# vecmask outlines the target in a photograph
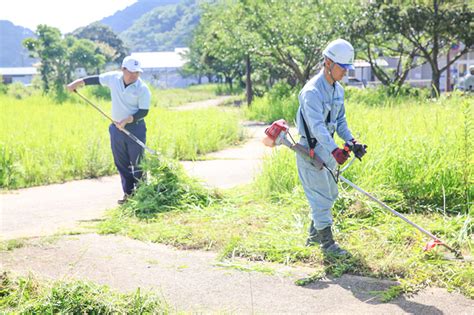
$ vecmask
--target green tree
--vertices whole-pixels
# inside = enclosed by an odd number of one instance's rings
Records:
[[[397,32],[392,32],[392,27],[386,23],[387,18],[387,14],[393,14],[388,10],[384,10],[378,1],[367,4],[360,13],[359,18],[354,20],[352,30],[351,39],[358,53],[358,58],[368,61],[371,66],[372,72],[384,85],[393,87],[393,93],[398,94],[408,75],[410,70],[422,64],[423,60],[419,59],[417,62],[416,56],[418,55],[419,49]],[[380,65],[379,60],[383,57],[392,57],[398,60],[396,69],[386,68]]]
[[[348,1],[341,3],[336,1],[296,0],[262,1],[239,0],[237,1],[223,1],[216,5],[204,7],[200,23],[194,34],[192,49],[198,50],[201,57],[195,59],[217,72],[224,75],[228,83],[232,85],[232,79],[236,78],[242,83],[241,77],[246,73],[247,98],[251,100],[250,87],[255,79],[268,81],[269,85],[277,80],[282,79],[294,85],[303,85],[316,70],[320,60],[322,51],[329,41],[339,37],[348,38],[351,20],[355,6],[353,1]]]
[[[87,73],[91,73],[98,72],[95,70],[102,68],[106,61],[106,57],[102,54],[97,53],[98,50],[96,45],[92,41],[85,39],[78,39],[74,37],[69,35],[65,39],[67,45],[68,57],[68,61],[67,82],[71,81],[75,69],[83,67]]]
[[[388,0],[377,0],[376,2],[379,7],[379,11],[390,34],[399,34],[416,49],[415,55],[423,59],[430,65],[432,73],[432,97],[439,95],[441,74],[452,64],[462,56],[467,53],[474,44],[474,28],[472,27],[474,12],[468,5],[468,1],[456,0],[452,1],[444,0],[424,0],[400,1],[396,4]],[[459,50],[448,63],[440,67],[439,58],[448,54],[453,44],[463,44],[464,48]]]
[[[105,63],[105,57],[96,53],[96,47],[94,43],[86,39],[77,39],[71,36],[63,38],[59,29],[45,25],[39,25],[36,32],[37,38],[31,38],[25,39],[23,43],[29,51],[31,56],[41,60],[40,72],[43,86],[43,91],[48,94],[53,88],[57,98],[61,100],[65,94],[64,87],[72,78],[75,69],[82,67],[88,70],[100,67]]]
[[[36,32],[37,38],[28,38],[23,41],[24,45],[29,51],[31,57],[40,58],[41,61],[40,72],[43,84],[43,90],[48,93],[53,86],[58,93],[66,81],[65,70],[67,51],[66,46],[62,39],[59,29],[45,25],[38,25]]]
[[[113,62],[120,63],[129,53],[128,49],[120,38],[113,31],[110,27],[102,24],[98,22],[95,22],[87,26],[76,29],[72,34],[74,36],[81,39],[87,39],[93,41],[96,45],[97,49],[96,53],[98,53],[102,55],[106,58],[106,62]]]
[[[293,84],[303,85],[315,71],[321,59],[322,52],[328,42],[339,37],[346,39],[349,35],[349,27],[351,20],[351,13],[354,7],[352,1],[339,2],[335,1],[297,0],[261,1],[241,0],[245,12],[247,27],[257,34],[259,39],[257,43],[256,52],[261,55],[271,57],[275,64],[279,64],[285,67]]]

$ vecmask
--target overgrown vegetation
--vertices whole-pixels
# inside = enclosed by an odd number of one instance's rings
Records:
[[[99,229],[102,233],[117,233],[140,239],[168,244],[183,248],[194,248],[219,251],[222,258],[242,257],[251,260],[263,260],[288,264],[301,263],[315,267],[315,276],[299,282],[303,285],[327,275],[338,276],[348,273],[399,280],[400,285],[380,294],[383,300],[389,300],[404,292],[416,291],[429,284],[459,291],[474,299],[474,270],[471,261],[445,260],[451,254],[440,247],[428,253],[422,250],[427,238],[404,222],[345,186],[340,186],[340,196],[333,210],[335,234],[342,246],[349,250],[352,256],[347,259],[325,257],[317,247],[304,247],[309,222],[307,202],[297,177],[294,153],[285,148],[280,148],[265,159],[262,172],[251,186],[226,193],[224,197],[205,207],[181,209],[157,213],[150,219],[145,220],[122,209],[113,210],[108,220],[100,224]],[[457,248],[467,257],[472,256],[474,227],[471,208],[472,192],[472,163],[465,158],[472,156],[471,123],[472,98],[454,94],[435,101],[424,100],[417,96],[407,96],[400,101],[382,94],[368,105],[357,101],[364,99],[351,90],[347,109],[349,125],[361,141],[369,145],[369,151],[362,163],[357,162],[345,173],[346,177],[399,211],[404,212],[407,217]],[[273,115],[272,110],[282,105],[276,101],[269,105],[268,114]]]
[[[109,122],[88,105],[76,98],[62,104],[56,104],[51,97],[35,94],[20,100],[0,94],[0,110],[6,118],[0,126],[0,187],[12,189],[73,179],[96,177],[115,173],[109,142],[108,128]],[[205,95],[211,94],[210,88],[192,88],[190,92],[186,90],[174,90],[170,92],[163,92],[164,98],[168,103],[154,103],[146,120],[148,132],[147,145],[170,157],[180,159],[195,159],[200,154],[211,152],[240,141],[244,137],[239,124],[239,113],[235,110],[223,110],[212,108],[193,111],[171,111],[160,107],[175,103],[182,104],[192,99],[191,95],[195,90],[200,91]],[[108,113],[111,103],[93,97],[95,89],[85,90],[85,94],[95,103],[99,105]]]
[[[51,282],[41,281],[32,276],[14,278],[10,274],[4,273],[0,275],[0,311],[7,313],[36,314],[54,314],[58,313],[65,314],[131,314],[168,313],[168,307],[164,301],[154,294],[141,292],[139,288],[135,293],[123,294],[111,291],[108,287],[82,281],[75,281],[67,282],[61,281]]]
[[[379,196],[387,202],[395,202],[395,208],[402,211],[426,211],[460,213],[467,213],[473,199],[472,177],[474,172],[472,161],[468,158],[473,155],[472,123],[473,97],[455,94],[444,96],[435,101],[424,99],[420,96],[390,97],[385,96],[379,91],[349,90],[346,111],[348,123],[356,138],[369,146],[368,153],[364,158],[363,163],[356,163],[344,174],[347,178]],[[299,184],[293,152],[283,150],[266,164],[258,181],[258,190],[265,195],[279,195],[282,191],[289,192]],[[264,109],[251,107],[249,115],[256,115],[266,121],[272,121],[282,117],[272,116],[265,116],[265,113],[281,112],[280,107],[285,107],[289,98],[283,97],[283,102],[261,102]],[[289,123],[293,122],[294,116],[283,116]],[[297,103],[290,108],[296,112]],[[363,101],[367,95],[367,104]]]

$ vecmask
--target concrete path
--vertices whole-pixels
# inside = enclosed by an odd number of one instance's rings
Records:
[[[212,187],[223,188],[230,188],[251,182],[260,169],[263,155],[271,153],[271,148],[265,147],[261,141],[264,136],[264,131],[267,125],[247,122],[243,124],[248,135],[249,139],[246,143],[238,147],[231,148],[204,156],[210,160],[198,161],[185,161],[181,162],[190,175],[202,179],[205,185]]]
[[[171,107],[169,109],[177,111],[181,111],[199,109],[203,109],[205,108],[218,106],[235,97],[233,96],[219,96],[218,98],[202,101],[198,101],[186,104],[186,105]]]
[[[122,197],[119,175],[102,178],[67,182],[62,184],[49,185],[22,189],[0,194],[0,239],[12,239],[22,237],[28,237],[50,235],[76,227],[79,222],[102,218],[106,210],[117,206],[117,200]],[[261,144],[261,140],[265,126],[246,123],[245,127],[250,137],[248,141],[241,146],[210,154],[208,157],[215,160],[200,161],[192,162],[186,161],[181,163],[190,174],[202,180],[207,186],[219,188],[230,188],[251,182],[254,176],[259,169],[263,155],[272,151]]]
[[[134,291],[139,287],[143,289],[151,289],[161,294],[169,304],[172,310],[199,313],[204,312],[249,313],[368,314],[474,314],[474,302],[459,294],[451,294],[442,289],[429,288],[412,297],[401,297],[389,303],[381,303],[374,291],[383,291],[396,283],[389,281],[346,275],[337,279],[324,279],[304,287],[296,286],[294,282],[311,274],[311,268],[291,267],[275,264],[264,264],[266,268],[274,271],[274,275],[257,272],[247,272],[221,267],[215,253],[199,251],[183,251],[159,244],[146,243],[119,236],[101,236],[90,234],[64,237],[53,243],[42,244],[40,240],[10,252],[0,252],[0,260],[3,264],[3,268],[25,275],[30,271],[41,277],[64,280],[75,279],[88,280],[107,285],[122,291]],[[248,268],[262,267],[262,263],[234,262]]]
[[[61,184],[48,185],[16,190],[0,194],[0,239],[12,239],[24,237],[51,235],[64,230],[76,228],[78,222],[102,218],[106,209],[117,207],[117,201],[121,196],[121,188],[120,179],[118,175],[96,179],[73,181]]]

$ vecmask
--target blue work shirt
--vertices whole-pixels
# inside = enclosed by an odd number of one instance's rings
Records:
[[[111,115],[113,120],[118,122],[126,118],[131,115],[133,115],[140,109],[144,109],[148,110],[150,107],[151,94],[149,89],[145,83],[140,78],[136,81],[126,87],[123,80],[123,73],[120,71],[115,71],[113,72],[107,72],[99,75],[99,80],[101,85],[109,87],[111,91],[112,105]]]
[[[297,125],[299,134],[306,137],[304,126],[301,117],[302,113],[310,132],[310,137],[316,138],[317,142],[329,153],[333,151],[338,147],[332,136],[336,132],[345,142],[354,139],[348,127],[345,114],[344,99],[344,89],[337,81],[333,87],[327,80],[324,75],[324,69],[320,73],[307,82],[299,94],[299,106],[296,117]],[[330,115],[328,123],[326,118]]]

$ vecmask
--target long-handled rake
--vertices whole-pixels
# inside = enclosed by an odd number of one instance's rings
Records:
[[[309,150],[302,145],[289,141],[287,137],[289,133],[289,128],[284,120],[277,120],[270,127],[265,130],[266,137],[263,142],[268,146],[283,145],[289,148],[306,159],[319,169],[326,168],[331,174],[335,180],[339,179],[379,204],[379,205],[388,210],[392,213],[431,238],[424,248],[426,252],[437,246],[442,245],[453,253],[457,259],[464,259],[460,251],[453,248],[431,233],[413,222],[372,195],[359,187],[341,175],[355,160],[356,156],[340,171],[336,174],[330,169],[326,165],[320,158],[315,155],[311,156]]]
[[[139,139],[133,134],[127,130],[125,129],[119,129],[124,133],[131,139],[139,145],[145,150],[151,154],[157,156],[158,156],[158,153],[154,150],[148,147]],[[115,121],[108,115],[97,106],[84,96],[81,94],[76,90],[74,90],[74,92],[90,105],[96,109],[98,111],[105,117],[113,123],[115,124]]]

